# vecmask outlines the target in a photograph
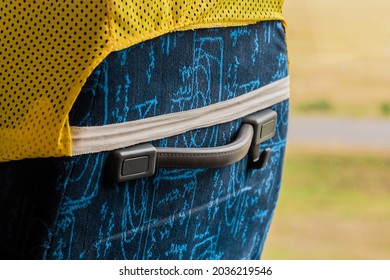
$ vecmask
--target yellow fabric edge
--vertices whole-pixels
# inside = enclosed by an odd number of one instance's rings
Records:
[[[59,144],[57,152],[60,154],[57,156],[72,156],[72,139],[70,130],[69,119],[69,113],[72,108],[74,103],[79,95],[82,88],[74,87],[69,95],[73,98],[69,98],[69,104],[67,104],[68,108],[69,108],[66,114],[63,124],[63,128],[60,132],[58,142]],[[84,71],[80,77],[80,80],[82,80],[84,85],[86,81],[91,74],[95,69],[111,52],[112,44],[111,44],[110,48],[103,52],[101,56],[95,59],[93,63],[88,67]],[[68,143],[69,149],[66,149],[62,143]],[[65,151],[62,155],[60,151]]]

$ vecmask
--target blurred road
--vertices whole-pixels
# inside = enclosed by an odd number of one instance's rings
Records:
[[[390,150],[390,120],[382,119],[344,119],[321,117],[291,117],[289,124],[288,144],[317,145],[335,147],[357,148],[381,150]]]

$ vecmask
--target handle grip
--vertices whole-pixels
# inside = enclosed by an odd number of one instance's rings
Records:
[[[237,162],[243,158],[249,153],[249,168],[261,168],[267,163],[270,153],[270,148],[266,148],[260,156],[260,144],[274,135],[276,127],[277,115],[275,111],[267,109],[250,115],[244,118],[236,139],[231,143],[225,146],[205,148],[175,148],[155,147],[150,144],[142,144],[123,149],[112,151],[109,157],[108,162],[109,175],[114,181],[120,182],[145,177],[152,176],[157,168],[216,168],[226,166]]]

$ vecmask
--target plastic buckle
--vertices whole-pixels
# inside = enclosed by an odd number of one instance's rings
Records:
[[[254,129],[254,135],[251,146],[249,152],[249,163],[250,167],[258,169],[264,167],[268,161],[270,157],[271,148],[266,148],[260,155],[260,147],[261,143],[269,139],[275,135],[276,131],[277,117],[277,113],[270,109],[266,109],[253,114],[248,116],[243,119],[243,123],[247,123],[252,125]]]
[[[123,149],[113,151],[110,155],[108,167],[110,168],[109,173],[112,179],[117,182],[121,182],[140,178],[152,176],[155,172],[156,166],[157,150],[153,145],[149,144],[142,144]]]

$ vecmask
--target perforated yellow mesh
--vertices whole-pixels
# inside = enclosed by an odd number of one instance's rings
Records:
[[[87,78],[93,70],[110,52],[126,48],[142,41],[156,37],[168,32],[197,28],[251,24],[263,20],[282,20],[282,8],[283,0],[234,1],[222,0],[160,0],[156,1],[130,0],[55,0],[48,1],[27,0],[9,0],[0,2],[0,162],[26,158],[60,156],[71,156],[71,138],[68,120],[68,115],[73,103]]]

